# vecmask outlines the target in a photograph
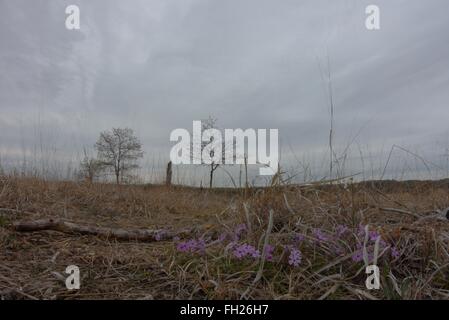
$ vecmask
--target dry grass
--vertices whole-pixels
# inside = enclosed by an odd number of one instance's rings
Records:
[[[243,190],[203,190],[179,187],[170,189],[159,186],[118,186],[103,184],[92,185],[69,182],[50,182],[34,179],[3,177],[0,182],[0,297],[7,299],[261,299],[449,299],[449,221],[438,218],[437,211],[449,207],[449,187],[442,183],[390,183],[313,186],[292,186],[250,190],[245,196]],[[176,230],[194,226],[199,231],[191,237],[206,241],[205,253],[181,253],[176,248],[178,240],[147,243],[109,241],[90,236],[72,236],[56,232],[17,233],[10,228],[11,222],[45,217],[59,217],[78,223],[112,227]],[[381,289],[368,291],[365,286],[365,267],[363,261],[354,262],[352,257],[363,240],[358,226],[368,224],[372,231],[377,229],[385,243],[378,260],[381,273]],[[269,211],[273,212],[273,226],[267,241],[275,247],[273,261],[266,261],[262,266],[261,259],[237,259],[233,253],[232,241],[250,244],[262,251],[269,222]],[[61,279],[67,266],[72,264],[79,266],[81,273],[81,290],[69,292]],[[302,252],[302,262],[297,268],[288,264],[289,245],[294,245]],[[247,230],[236,240],[235,227],[245,224]],[[322,241],[316,239],[317,228],[328,238]],[[337,237],[338,226],[346,226],[348,231]],[[298,243],[291,242],[298,233],[305,239]],[[397,249],[399,256],[391,255],[392,246]],[[255,281],[258,272],[262,277]]]

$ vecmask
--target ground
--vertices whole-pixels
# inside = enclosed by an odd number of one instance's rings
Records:
[[[240,189],[201,189],[182,187],[116,185],[95,183],[52,182],[34,178],[0,177],[0,298],[5,299],[319,299],[449,299],[449,221],[443,216],[449,205],[449,185],[447,181],[433,182],[380,182],[319,184]],[[18,232],[12,225],[19,221],[33,221],[41,218],[60,218],[83,225],[130,229],[142,228],[157,230],[162,234],[188,228],[191,234],[149,242],[121,241],[88,235],[69,234],[56,231]],[[365,261],[379,266],[381,289],[369,291],[365,285]],[[81,289],[68,291],[65,285],[65,270],[68,265],[77,265],[81,272]]]

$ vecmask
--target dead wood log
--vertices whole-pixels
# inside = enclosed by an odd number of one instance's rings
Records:
[[[20,232],[31,232],[52,230],[68,234],[83,235],[92,235],[107,239],[113,239],[127,241],[135,240],[136,241],[149,242],[170,240],[177,236],[182,237],[190,234],[194,231],[191,229],[174,232],[162,230],[138,229],[130,229],[132,230],[118,228],[98,227],[97,226],[81,225],[60,219],[39,219],[41,220],[14,222],[13,225],[13,230]]]
[[[172,184],[172,161],[170,161],[167,166],[166,179],[166,184],[167,186],[171,186]]]

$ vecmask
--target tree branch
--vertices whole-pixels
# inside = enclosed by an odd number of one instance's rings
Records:
[[[40,220],[15,222],[13,225],[13,230],[20,232],[31,232],[52,230],[68,234],[83,235],[92,235],[107,239],[112,239],[132,241],[132,240],[150,242],[167,240],[171,240],[173,237],[187,235],[193,232],[192,228],[175,232],[161,230],[139,229],[133,229],[129,230],[85,225],[81,225],[60,219],[42,219]]]

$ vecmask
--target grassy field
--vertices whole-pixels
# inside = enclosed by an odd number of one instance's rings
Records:
[[[449,207],[449,185],[448,181],[432,182],[369,182],[354,184],[287,186],[253,189],[199,189],[183,187],[147,186],[123,186],[66,182],[49,182],[32,178],[0,177],[0,298],[5,299],[449,299],[449,221],[444,216],[444,210]],[[12,227],[13,222],[37,220],[43,218],[60,218],[82,225],[129,229],[143,228],[157,230],[158,241],[122,241],[89,235],[77,235],[55,231],[19,232]],[[381,289],[366,290],[365,262],[372,264],[376,259],[381,273]],[[77,265],[81,272],[81,289],[69,291],[64,285],[65,270],[68,265]],[[175,237],[163,236],[186,228],[191,231]]]

